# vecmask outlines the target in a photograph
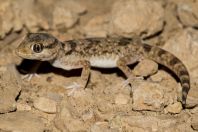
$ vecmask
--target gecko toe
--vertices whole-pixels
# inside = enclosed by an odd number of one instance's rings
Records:
[[[132,85],[132,82],[136,80],[141,80],[145,79],[141,76],[137,77],[132,76],[130,77],[124,81],[122,82],[122,86],[123,88],[130,84]]]
[[[66,95],[70,96],[73,95],[75,91],[83,87],[81,86],[83,85],[78,84],[80,83],[74,82],[70,85],[65,87],[67,88],[65,89],[71,89],[71,91]]]
[[[32,74],[27,74],[22,77],[23,80],[31,81],[31,80],[34,76],[39,78],[40,76],[39,75],[35,73],[30,73]]]

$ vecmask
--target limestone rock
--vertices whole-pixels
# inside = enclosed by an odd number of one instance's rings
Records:
[[[188,0],[190,1],[181,0],[181,1],[177,3],[177,10],[178,16],[183,25],[187,26],[198,27],[198,1]]]
[[[9,113],[1,115],[0,118],[0,130],[10,131],[25,132],[42,132],[47,130],[49,129],[45,128],[45,125],[42,119],[36,115],[29,112],[12,112],[14,113]]]
[[[165,97],[164,99],[164,94],[165,94],[163,90],[164,88],[158,84],[144,81],[142,81],[137,87],[136,85],[133,91],[133,109],[136,110],[145,110],[160,111],[162,110],[166,102]]]
[[[87,35],[85,36],[92,37],[106,37],[108,33],[108,27],[109,17],[111,16],[105,15],[101,15],[103,16],[98,16],[94,17],[90,20],[88,22],[83,28],[83,32]]]
[[[157,72],[158,68],[158,64],[151,60],[144,60],[139,63],[138,64],[135,68],[134,67],[133,73],[138,76],[145,76],[143,77],[151,75]]]
[[[17,96],[18,96],[21,89],[21,83],[20,77],[17,72],[14,66],[15,65],[10,65],[6,67],[5,68],[6,71],[0,71],[0,98],[1,96],[0,103],[0,113],[4,113],[8,112],[13,111],[16,109],[16,100],[15,100]]]
[[[84,12],[86,11],[85,5],[84,7],[83,5],[78,3],[78,2],[71,0],[62,0],[60,1],[53,1],[56,3],[54,7],[55,7],[52,13],[53,15],[52,14],[53,21],[52,19],[53,27],[56,29],[64,30],[62,29],[66,28],[70,28],[76,24],[76,23],[79,19],[79,15]]]
[[[154,132],[158,131],[160,132],[165,130],[168,132],[179,132],[192,131],[191,125],[188,121],[188,123],[183,123],[189,119],[189,115],[187,114],[181,114],[176,117],[171,117],[167,115],[158,115],[154,116],[144,115],[145,116],[141,115],[121,116],[116,116],[110,120],[110,128],[114,129],[119,128],[120,128],[120,131],[129,131],[142,132],[149,131]]]
[[[10,32],[11,30],[14,31],[21,31],[24,26],[29,30],[27,31],[36,32],[40,29],[44,29],[47,30],[51,28],[60,29],[66,29],[72,27],[79,19],[79,15],[83,13],[86,9],[83,5],[78,3],[78,2],[70,0],[60,0],[62,1],[51,0],[47,2],[42,1],[38,0],[39,1],[29,0],[21,0],[15,1],[9,0],[5,1],[1,0],[0,9],[0,38],[4,38],[6,34]]]
[[[44,97],[40,97],[35,100],[34,101],[34,107],[44,112],[49,113],[56,113],[56,108],[57,102],[54,101],[54,100]]]
[[[175,113],[180,113],[182,109],[182,104],[180,102],[176,102],[176,103],[169,105],[165,108],[165,113],[169,112],[170,113],[177,114]]]
[[[192,120],[192,124],[191,124],[193,129],[198,131],[198,113],[194,115],[193,114]]]
[[[152,0],[149,1],[145,0],[120,0],[114,3],[111,13],[110,30],[110,32],[118,34],[137,34],[146,33],[143,35],[148,36],[154,34],[162,30],[164,21],[164,10],[160,1],[156,1]],[[148,20],[149,17],[149,22]]]

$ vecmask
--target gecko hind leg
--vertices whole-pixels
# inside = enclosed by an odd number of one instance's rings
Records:
[[[129,84],[131,84],[132,87],[132,85],[131,82],[137,79],[143,79],[143,77],[138,77],[133,74],[132,71],[128,66],[129,64],[133,64],[143,59],[142,58],[141,56],[132,56],[134,57],[128,56],[127,56],[120,58],[117,62],[117,67],[126,75],[127,79],[122,83],[122,87],[125,87]]]

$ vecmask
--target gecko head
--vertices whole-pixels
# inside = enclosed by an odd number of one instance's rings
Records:
[[[49,61],[53,59],[57,56],[58,53],[60,48],[60,44],[61,42],[59,41],[53,36],[49,34],[45,33],[28,33],[24,38],[16,50],[16,54],[21,57],[27,59],[38,60],[45,61]]]

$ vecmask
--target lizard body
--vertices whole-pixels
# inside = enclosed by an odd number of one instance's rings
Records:
[[[169,68],[171,70],[177,75],[180,80],[182,88],[182,101],[183,107],[186,103],[187,94],[190,88],[190,79],[188,71],[184,65],[179,59],[169,52],[155,46],[153,46],[139,42],[131,38],[92,38],[73,40],[62,42],[57,39],[50,34],[42,33],[29,33],[21,43],[17,49],[16,48],[16,53],[21,57],[27,59],[34,59],[44,61],[49,61],[54,67],[58,67],[67,70],[82,68],[81,79],[80,86],[85,89],[89,77],[90,71],[90,67],[109,68],[117,67],[129,78],[134,76],[130,68],[126,65],[132,64],[144,58],[150,59]]]

